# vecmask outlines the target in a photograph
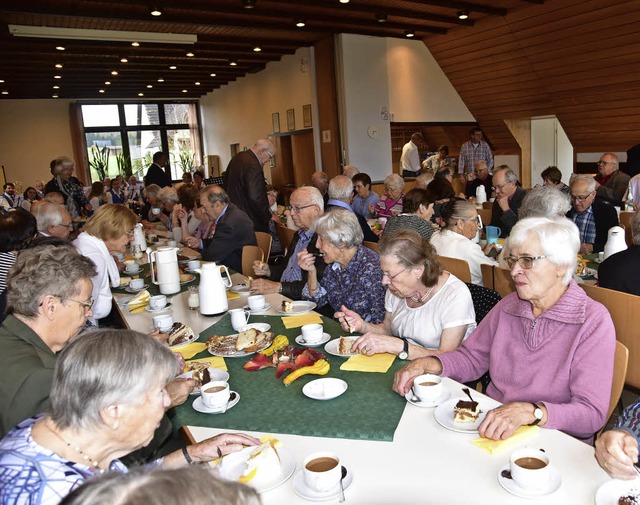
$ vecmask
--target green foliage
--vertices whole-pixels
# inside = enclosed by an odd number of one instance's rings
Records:
[[[183,173],[188,172],[193,172],[193,166],[195,159],[195,155],[190,149],[186,148],[179,151],[178,154],[178,164],[182,170]]]
[[[126,156],[122,153],[118,153],[116,156],[116,160],[119,174],[122,175],[126,182],[130,178],[133,173],[133,170],[130,157]]]
[[[106,146],[99,148],[94,145],[90,147],[91,158],[89,161],[90,168],[94,170],[98,175],[98,176],[101,181],[105,179],[108,175],[108,168],[110,153],[109,148]]]

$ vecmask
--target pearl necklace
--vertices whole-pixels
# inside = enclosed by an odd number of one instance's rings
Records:
[[[78,446],[73,445],[65,439],[62,435],[55,431],[45,422],[45,427],[52,433],[62,441],[68,447],[72,449],[81,455],[83,460],[88,463],[87,465],[95,472],[102,473],[106,470],[99,468],[99,463],[93,459],[87,454]]]
[[[423,303],[428,299],[432,292],[435,287],[435,285],[431,287],[430,287],[425,294],[420,297],[416,296],[415,294],[411,295],[410,299],[416,303]]]

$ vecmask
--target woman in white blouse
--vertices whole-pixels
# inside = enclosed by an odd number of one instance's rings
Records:
[[[469,265],[473,284],[483,285],[482,279],[481,264],[498,265],[496,261],[486,255],[495,245],[487,244],[484,251],[478,244],[472,241],[475,236],[480,225],[477,211],[472,203],[460,198],[452,198],[441,207],[441,221],[444,227],[431,237],[431,243],[435,248],[438,255],[465,260]]]

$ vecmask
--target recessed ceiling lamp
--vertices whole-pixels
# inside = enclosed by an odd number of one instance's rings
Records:
[[[65,49],[65,47],[63,46],[56,46],[56,49],[60,51],[64,51]]]
[[[59,75],[54,75],[54,79],[60,79],[63,78]]]
[[[376,14],[375,18],[378,23],[386,23],[387,21],[387,15],[382,13],[378,14]]]
[[[53,89],[59,89],[61,88],[57,85],[55,85],[54,84]]]
[[[345,4],[349,3],[350,0],[338,0],[341,2],[339,3]]]
[[[169,69],[174,70],[178,69],[177,68],[176,66],[170,66]]]
[[[149,85],[151,84],[147,85],[147,88],[153,88],[153,85]]]
[[[469,15],[469,12],[466,10],[462,10],[457,12],[457,15],[459,19],[464,20],[468,19]]]
[[[144,96],[144,93],[140,92],[142,93],[138,93],[138,96],[142,96],[140,97]]]
[[[135,41],[130,44],[134,47],[139,47],[140,45],[140,43],[136,41]]]
[[[212,77],[216,77],[217,74],[215,73],[211,73],[210,76]]]
[[[192,52],[189,52],[185,54],[187,55],[185,56],[189,57],[193,57],[196,55]]]
[[[8,95],[10,93],[7,91],[2,91],[3,96],[4,95]]]
[[[188,91],[185,89],[182,90],[183,93],[187,93]]]
[[[160,7],[158,6],[152,6],[151,8],[150,6],[150,11],[151,15],[157,17],[162,15],[162,11]]]
[[[52,98],[58,98],[58,95],[52,95]],[[4,92],[3,94],[5,94]]]
[[[1,80],[0,78],[0,83],[4,83],[5,81],[6,80]]]
[[[255,0],[243,0],[243,4],[242,5],[244,9],[251,9],[255,8]]]
[[[55,64],[55,68],[59,68],[57,69],[63,68],[63,65],[59,63],[57,64]]]
[[[305,27],[306,24],[304,20],[300,19],[296,20],[295,26],[299,28]]]
[[[111,72],[111,75],[116,76],[118,75],[118,72],[114,70],[114,71]]]
[[[416,35],[415,34],[413,30],[406,30],[405,32],[405,36],[408,38],[412,38]]]
[[[237,63],[234,61],[232,61],[228,64],[231,66],[237,66]]]
[[[202,83],[199,82],[195,82],[194,84],[198,86]]]
[[[122,58],[121,57],[120,62],[125,63],[129,62],[128,61],[128,59],[126,58]]]
[[[100,89],[99,92],[100,93],[105,93],[105,90],[104,89]]]
[[[162,78],[160,78],[156,81],[161,83],[164,82],[164,79]]]
[[[254,48],[253,46],[253,51],[256,52],[261,52],[262,50],[260,46],[255,46]]]

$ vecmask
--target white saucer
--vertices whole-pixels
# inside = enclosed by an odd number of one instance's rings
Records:
[[[304,481],[303,472],[301,471],[294,476],[292,484],[294,492],[299,496],[310,501],[324,501],[331,500],[338,497],[340,493],[340,489],[339,484],[329,491],[322,492],[314,491],[307,486]],[[353,472],[347,466],[348,472],[343,482],[343,488],[345,491],[349,488],[353,481]]]
[[[435,407],[447,400],[451,397],[451,392],[448,388],[443,386],[442,394],[436,400],[414,402],[412,399],[414,395],[411,390],[404,396],[407,402],[417,407],[424,408],[428,408]]]
[[[549,483],[545,488],[537,489],[526,489],[519,486],[513,479],[504,477],[502,475],[502,471],[509,470],[510,465],[506,464],[498,471],[498,481],[505,490],[514,495],[523,498],[532,498],[546,496],[555,492],[559,489],[562,483],[560,472],[552,465],[550,465],[550,473],[551,477]]]
[[[211,414],[219,414],[223,413],[224,407],[216,408],[210,408],[204,405],[201,395],[195,399],[192,405],[195,410],[202,413]],[[240,394],[232,390],[231,393],[235,393],[236,397],[230,401],[226,409],[227,411],[237,404],[240,399]]]
[[[124,270],[123,273],[129,276],[134,275],[136,275],[142,272],[143,270],[144,269],[140,268],[138,270],[131,272],[133,271]]]
[[[209,372],[211,376],[211,381],[225,381],[225,382],[229,380],[229,376],[228,372],[220,369],[214,368],[209,367]],[[184,379],[182,378],[191,379],[193,376],[193,371],[189,371],[182,374],[176,376],[176,379]],[[189,395],[200,395],[200,386],[195,386]]]
[[[336,398],[346,392],[348,385],[344,380],[336,378],[320,378],[307,383],[302,390],[303,394],[308,397],[317,400],[330,400]]]
[[[267,323],[250,323],[240,328],[238,331],[245,331],[249,329],[254,328],[259,331],[264,333],[265,332],[270,331],[268,330],[272,327]]]
[[[146,306],[145,309],[147,312],[154,313],[161,313],[171,308],[172,304],[171,302],[168,302],[163,308],[159,309],[153,309],[149,306]]]
[[[144,284],[142,288],[136,289],[130,287],[126,287],[125,290],[126,292],[131,293],[137,293],[140,291],[149,287],[149,285],[145,284]]]
[[[323,333],[323,336],[321,340],[317,342],[311,343],[307,342],[304,340],[302,335],[298,335],[295,339],[295,342],[300,345],[307,347],[314,347],[322,345],[329,341],[332,337],[327,333]]]
[[[250,309],[249,305],[245,305],[243,308],[246,310],[248,310],[252,313],[250,314],[257,314],[265,312],[271,309],[271,305],[267,303],[266,303],[263,308],[258,310],[254,310]]]

